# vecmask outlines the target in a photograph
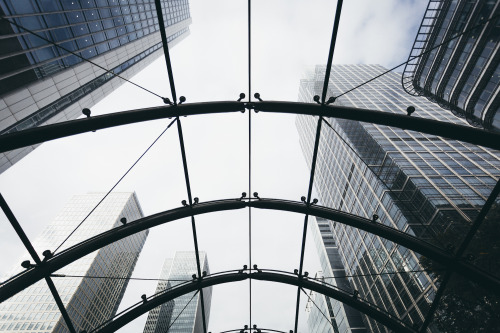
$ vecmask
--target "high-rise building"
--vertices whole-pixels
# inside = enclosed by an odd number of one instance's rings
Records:
[[[331,310],[331,304],[328,299],[328,298],[323,295],[313,291],[309,291],[308,299],[306,305],[305,310],[307,314],[307,324],[309,332],[328,333],[338,333],[338,326]],[[314,279],[320,279],[324,276],[321,270],[314,275]]]
[[[115,315],[128,283],[128,279],[132,273],[149,231],[146,230],[113,243],[80,259],[56,272],[52,278],[65,307],[77,332],[89,331]],[[50,333],[69,332],[58,308],[46,283],[42,280],[22,291],[0,305],[0,331],[5,332],[37,332]],[[121,225],[121,219],[126,218],[128,222],[141,218],[143,214],[135,193],[111,193],[83,223],[60,249],[65,249],[100,233]],[[103,197],[105,193],[91,193],[74,196],[57,217],[45,229],[39,238],[33,243],[36,250],[40,252],[49,249],[53,251],[77,226]]]
[[[326,297],[320,294],[312,293],[311,297],[315,298],[314,302],[320,309],[310,305],[307,307],[308,317],[308,327],[310,332],[325,333],[365,333],[366,329],[360,313],[356,310],[334,299]],[[352,288],[347,279],[346,275],[332,229],[332,222],[321,218],[311,218],[309,226],[315,243],[322,270],[317,276],[327,283],[347,292],[352,293]],[[325,322],[325,315],[330,318],[329,322]]]
[[[326,118],[331,127],[323,123],[318,153],[314,183],[323,205],[372,219],[373,215],[378,215],[378,222],[398,229],[443,247],[448,244],[435,242],[445,232],[456,237],[448,242],[457,245],[483,205],[500,175],[500,155],[488,149],[457,141],[391,127],[339,119]],[[331,221],[330,225],[339,254],[350,283],[362,298],[392,313],[411,325],[421,325],[435,294],[436,284],[431,275],[422,271],[419,255],[395,243],[355,228]],[[422,117],[464,124],[465,121],[452,115],[424,98],[409,96],[401,87],[399,74],[392,72],[339,98],[334,102],[342,105],[405,114],[409,105],[416,107],[413,117]],[[337,65],[332,67],[328,96],[336,96],[385,71],[383,67],[376,65]],[[297,123],[301,145],[308,164],[311,163],[317,119],[311,116],[297,116]],[[316,94],[321,95],[325,71],[325,66],[318,66],[308,78],[300,82],[300,101],[311,102]],[[387,332],[384,327],[368,317],[363,315],[367,330],[375,332]]]
[[[144,333],[200,333],[204,332],[202,316],[202,311],[201,298],[199,293],[195,295],[196,291],[177,298],[173,301],[161,305],[150,311],[144,329]],[[193,273],[198,275],[197,268],[196,256],[195,252],[176,252],[173,259],[166,259],[160,275],[160,280],[157,286],[156,294],[182,283],[182,281],[187,281],[192,280]],[[205,315],[207,328],[209,319],[212,291],[212,287],[203,289]],[[207,256],[205,252],[199,252],[200,264],[202,271],[210,274]]]
[[[140,71],[163,53],[155,4],[154,0],[127,1],[119,0],[50,1],[2,0],[0,4],[0,61],[0,135],[43,125],[74,119],[80,116],[83,108],[89,108],[122,84],[123,80],[105,71],[11,23],[21,26],[127,79]],[[188,0],[162,0],[162,9],[170,48],[188,35],[191,21]],[[33,150],[34,146],[0,154],[0,172],[5,170]]]
[[[410,54],[410,58],[420,55],[424,52],[463,32],[468,31],[464,34],[422,56],[411,61],[406,65],[402,80],[405,90],[412,95],[423,95],[430,100],[451,111],[458,116],[466,118],[471,124],[500,132],[500,46],[499,42],[500,38],[500,2],[492,0],[471,1],[465,0],[430,0]]]

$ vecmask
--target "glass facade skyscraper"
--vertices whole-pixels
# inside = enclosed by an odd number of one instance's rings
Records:
[[[356,310],[348,306],[344,306],[341,302],[316,293],[312,293],[316,299],[315,303],[324,304],[322,310],[323,314],[318,312],[317,308],[309,308],[308,327],[310,332],[325,333],[331,332],[338,333],[365,333],[366,329],[360,313]],[[316,247],[322,270],[320,277],[327,283],[350,293],[354,292],[346,277],[346,275],[335,239],[333,234],[331,221],[326,220],[322,218],[316,218],[312,217],[309,225]],[[325,313],[330,319],[331,324],[327,322],[323,324],[324,318]]]
[[[385,126],[339,119],[325,118],[331,126],[323,125],[321,133],[314,183],[323,205],[372,219],[374,214],[378,215],[377,223],[382,223],[445,248],[448,244],[435,242],[446,231],[452,232],[457,238],[449,241],[455,245],[459,242],[485,202],[500,175],[500,154],[481,147],[434,136]],[[432,276],[420,270],[419,255],[399,245],[364,231],[331,221],[332,231],[346,274],[355,276],[348,279],[352,287],[359,292],[360,297],[396,315],[407,323],[421,325],[438,288]],[[464,124],[464,120],[456,117],[423,98],[410,96],[400,87],[401,75],[392,72],[337,99],[335,104],[405,114],[409,105],[416,107],[414,116]],[[387,70],[379,65],[337,65],[332,67],[328,96],[336,96]],[[308,164],[311,160],[318,117],[298,116],[297,121],[301,145]],[[325,66],[318,66],[300,85],[300,101],[311,102],[314,95],[321,94],[325,72]],[[375,332],[387,332],[386,328],[364,315],[367,330]]]
[[[52,278],[74,326],[77,331],[90,330],[113,316],[116,312],[136,263],[149,231],[143,231],[113,243],[80,259],[56,272]],[[0,331],[5,332],[56,333],[69,331],[46,283],[42,280],[24,290],[0,305]],[[111,193],[68,240],[61,249],[67,248],[105,231],[121,225],[120,219],[125,217],[129,222],[141,218],[143,214],[135,193]],[[54,250],[86,216],[103,197],[105,193],[91,193],[74,196],[57,217],[45,229],[41,235],[33,244],[40,252],[49,249]]]
[[[200,333],[205,332],[203,328],[201,298],[193,292],[177,298],[173,301],[168,302],[150,311],[144,329],[144,333]],[[198,276],[195,252],[184,252],[178,251],[172,259],[166,259],[160,276],[160,280],[157,286],[156,293],[158,293],[182,283],[182,281],[187,281],[192,280],[193,273]],[[205,315],[207,327],[209,319],[212,291],[212,287],[203,289]],[[199,252],[201,270],[210,274],[207,256],[205,252]]]
[[[43,125],[74,119],[80,116],[83,108],[89,108],[124,82],[119,78],[46,41],[49,40],[127,79],[140,71],[163,53],[154,0],[70,0],[58,1],[36,0],[0,0],[0,14],[3,18],[0,22],[0,135]],[[169,46],[172,47],[188,35],[191,21],[188,0],[162,0],[162,8]],[[0,172],[4,171],[36,147],[27,147],[22,149],[0,154]],[[16,25],[26,28],[40,36],[28,32]]]
[[[313,291],[309,291],[308,300],[306,304],[307,320],[307,324],[309,332],[328,333],[338,333],[338,327],[336,323],[335,318],[331,310],[331,304],[328,299],[328,298],[321,294],[317,293]],[[315,279],[320,279],[324,276],[321,271],[315,274]]]
[[[477,1],[461,0],[430,0],[429,4],[420,27],[411,52],[410,57],[418,56],[436,46],[464,31],[469,32],[411,61],[406,65],[403,77],[403,86],[408,93],[415,95],[422,95],[435,102],[459,116],[467,119],[471,124],[500,132],[500,50],[499,46],[500,36],[500,2],[492,0],[481,0]],[[476,28],[472,29],[488,19],[492,19]]]

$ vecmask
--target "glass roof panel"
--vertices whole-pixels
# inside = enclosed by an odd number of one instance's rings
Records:
[[[203,116],[181,117],[185,149],[192,193],[192,197],[199,197],[201,202],[219,199],[240,198],[242,192],[248,192],[248,125],[247,114],[237,113],[217,114]],[[187,200],[186,189],[176,192]],[[174,126],[173,130],[178,131]]]
[[[252,280],[252,321],[260,328],[267,328],[287,332],[294,329],[295,315],[295,307],[297,295],[297,287],[289,285],[264,281]],[[304,307],[299,307],[299,330],[306,331]],[[302,293],[301,298],[306,297]],[[273,294],[273,298],[268,296]]]
[[[295,124],[295,116],[289,115],[274,114],[262,112],[252,114],[252,192],[258,192],[259,196],[265,198],[279,198],[296,201],[299,201],[301,196],[307,195],[309,180],[309,173],[307,165],[303,161],[302,153],[298,148],[299,139],[296,133]]]

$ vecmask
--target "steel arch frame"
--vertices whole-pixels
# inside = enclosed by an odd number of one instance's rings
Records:
[[[417,331],[404,324],[399,320],[367,303],[348,293],[300,276],[275,272],[259,271],[248,274],[243,272],[239,273],[230,272],[213,276],[209,276],[186,283],[150,298],[133,308],[93,331],[91,333],[106,333],[114,332],[140,316],[156,307],[180,296],[215,285],[251,279],[281,283],[309,289],[337,300],[358,310],[397,332],[416,333]]]
[[[277,101],[269,102],[255,102],[249,103],[226,101],[221,101],[156,107],[124,111],[82,119],[73,120],[35,128],[8,134],[0,135],[0,153],[69,136],[111,127],[141,122],[182,116],[216,114],[215,113],[243,112],[247,109],[254,109],[255,111],[320,116],[353,120],[400,128],[457,140],[490,148],[500,150],[500,133],[492,132],[462,125],[405,115],[365,109],[331,105],[323,105],[306,103]]]
[[[22,290],[67,265],[92,252],[123,238],[150,228],[179,219],[206,213],[240,209],[247,207],[293,212],[301,214],[307,214],[331,220],[363,230],[379,236],[410,249],[440,263],[455,272],[494,290],[500,290],[500,280],[484,271],[441,249],[415,237],[398,230],[365,218],[327,207],[312,205],[308,206],[301,202],[262,198],[254,201],[244,201],[240,199],[232,199],[213,201],[197,204],[192,206],[180,207],[143,218],[126,224],[100,234],[86,240],[55,255],[47,261],[29,269],[8,281],[0,288],[0,303],[4,301]]]

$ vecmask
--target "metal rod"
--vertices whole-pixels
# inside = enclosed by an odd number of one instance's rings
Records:
[[[40,268],[43,264],[40,258],[36,252],[32,244],[29,240],[27,236],[14,215],[7,203],[3,197],[0,192],[0,205],[6,216],[23,243],[26,248],[37,265],[34,269],[36,270]],[[53,282],[49,276],[45,276],[45,279],[50,291],[51,292],[58,307],[68,328],[71,333],[76,333],[76,331],[67,312],[55,286]]]
[[[187,161],[182,128],[181,121],[179,117],[177,117],[177,125],[180,145],[185,179],[188,198],[189,206],[192,210],[193,205],[193,201],[192,197]],[[198,281],[200,281],[203,277],[201,269],[199,254],[197,235],[194,214],[191,214],[191,222],[195,252],[197,268],[198,276]],[[202,312],[202,317],[204,333],[207,333],[205,311],[203,290],[200,288],[200,297]]]
[[[496,199],[500,193],[500,180],[498,180],[496,184],[475,220],[461,244],[459,248],[455,254],[455,259],[460,259],[480,227],[494,203]],[[445,275],[439,287],[431,307],[426,315],[424,322],[420,330],[421,332],[425,332],[425,331],[432,320],[436,311],[442,296],[449,281],[452,277],[453,273],[452,271],[448,271]]]
[[[24,30],[33,35],[49,43],[54,46],[63,50],[103,70],[108,73],[113,75],[145,91],[158,97],[163,98],[163,97],[125,78],[121,76],[90,60],[85,58],[78,54],[52,41],[20,25],[13,21],[9,20],[4,17],[0,17],[0,18],[17,27]]]
[[[337,0],[336,14],[335,15],[334,24],[330,46],[327,64],[326,67],[324,83],[322,92],[321,101],[322,104],[325,104],[326,95],[328,90],[329,81],[332,63],[338,31],[340,17],[342,8],[343,0]]]
[[[67,326],[67,327],[71,333],[76,333],[76,331],[62,301],[54,284],[51,278],[47,276],[48,277],[45,277],[46,282],[51,292],[58,307],[59,311],[60,311]]]
[[[336,325],[333,324],[332,320],[325,315],[325,314],[314,301],[307,293],[303,288],[299,288],[308,298],[314,305],[332,327],[335,332],[336,330]]]
[[[248,195],[251,201],[252,195],[251,183],[252,181],[251,177],[252,173],[252,159],[251,155],[252,151],[252,111],[253,110],[249,109],[248,116]],[[251,71],[251,0],[248,0],[248,47],[248,99],[250,104],[252,100]],[[252,269],[252,208],[253,207],[249,206],[248,211],[248,234],[249,268]],[[252,279],[249,279],[249,320],[248,327],[252,327]]]
[[[21,240],[23,244],[37,265],[41,265],[41,261],[31,242],[29,240],[27,236],[14,215],[4,198],[0,192],[0,206],[9,221],[16,232],[18,236]]]
[[[174,105],[177,105],[177,100],[175,87],[172,69],[170,57],[168,43],[165,28],[163,16],[163,12],[161,6],[161,0],[155,0],[155,4],[157,15],[159,28],[161,36],[164,53],[168,74],[171,93],[173,100]]]
[[[177,118],[170,122],[167,126],[160,134],[139,157],[129,168],[113,186],[108,191],[104,196],[91,210],[85,217],[73,230],[61,243],[53,252],[54,255],[63,245],[78,229],[88,218],[100,205],[109,195],[120,183],[135,166],[145,155],[153,146],[163,135],[172,125],[177,119]]]
[[[321,131],[322,121],[321,115],[318,119],[314,146],[312,160],[308,190],[306,202],[306,206],[309,207],[311,199],[314,180],[315,171],[318,151]],[[304,220],[303,232],[302,239],[300,260],[298,276],[302,276],[304,256],[308,224],[309,213],[306,213]],[[297,333],[298,326],[298,322],[300,299],[300,287],[297,292],[296,308],[294,328],[294,332]]]

